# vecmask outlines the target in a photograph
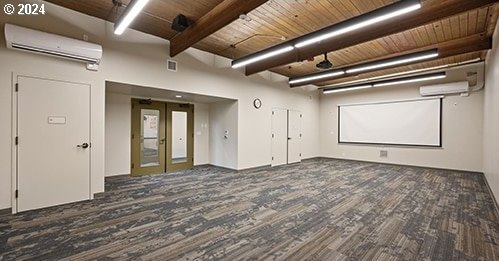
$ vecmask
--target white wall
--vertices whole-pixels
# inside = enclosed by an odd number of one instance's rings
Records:
[[[338,127],[337,118],[337,104],[344,104],[407,99],[420,97],[419,92],[419,85],[409,84],[404,86],[376,88],[342,93],[321,95],[321,125],[320,129],[321,155],[328,157],[411,165],[463,170],[482,171],[483,91],[473,93],[468,97],[448,96],[443,99],[442,134],[442,148],[426,148],[355,145],[337,144]],[[466,80],[466,72],[475,70],[468,67],[448,72],[447,82],[461,81]],[[388,149],[388,158],[379,158],[379,149]]]
[[[238,121],[238,101],[229,101],[227,102],[219,102],[210,104],[209,116],[210,150],[210,164],[217,166],[233,169],[238,169]],[[228,135],[225,135],[225,131],[228,131]]]
[[[194,106],[194,132],[195,136],[194,141],[194,165],[199,165],[210,164],[210,143],[209,114],[210,104],[196,103]]]
[[[131,158],[131,97],[128,95],[112,93],[106,93],[105,110],[105,176],[109,176],[126,174],[130,174]]]
[[[499,152],[499,52],[498,48],[499,44],[499,21],[493,39],[493,49],[488,54],[486,61],[485,93],[484,112],[484,151],[483,166],[484,172],[490,187],[493,192],[496,199],[499,199],[499,162],[498,158]]]

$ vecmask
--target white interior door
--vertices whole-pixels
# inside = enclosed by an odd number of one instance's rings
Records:
[[[288,134],[288,159],[287,164],[301,162],[301,112],[292,110],[288,110],[288,120],[287,124]]]
[[[287,164],[287,110],[283,109],[273,109],[272,114],[272,141],[271,146],[272,158],[271,165],[276,166],[280,165]]]
[[[18,76],[17,111],[18,123],[17,134],[18,138],[17,153],[17,171],[18,185],[17,211],[22,211],[90,199],[90,86],[88,85]]]

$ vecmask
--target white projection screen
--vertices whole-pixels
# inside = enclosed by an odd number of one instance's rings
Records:
[[[392,145],[441,147],[441,115],[442,97],[437,98],[399,101],[382,102],[363,104],[338,105],[338,139],[339,143]]]

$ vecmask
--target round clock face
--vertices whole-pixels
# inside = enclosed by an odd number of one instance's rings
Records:
[[[253,104],[256,109],[259,109],[262,105],[262,104],[261,100],[257,98],[257,99],[254,100]]]

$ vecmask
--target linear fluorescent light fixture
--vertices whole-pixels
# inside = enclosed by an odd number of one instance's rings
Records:
[[[425,51],[407,55],[397,57],[384,60],[352,67],[346,70],[346,73],[350,74],[351,73],[355,73],[372,70],[377,69],[409,63],[419,61],[425,60],[433,58],[438,57],[438,49],[432,49],[434,50]]]
[[[370,83],[340,87],[325,89],[323,91],[324,94],[336,93],[341,92],[365,89],[373,87],[380,87],[400,84],[417,82],[446,78],[446,72],[437,72],[439,73],[434,73],[402,78],[394,79],[393,80],[381,81]]]
[[[479,57],[474,59],[455,63],[436,66],[428,68],[418,69],[407,71],[396,73],[385,75],[373,77],[357,80],[342,82],[325,86],[326,87],[341,87],[356,84],[360,84],[368,82],[375,82],[373,81],[389,78],[400,76],[433,71],[441,69],[451,68],[455,67],[462,66],[473,63],[480,62],[481,60]]]
[[[373,87],[379,87],[395,85],[401,84],[418,82],[446,78],[446,73],[444,72],[438,72],[440,73],[436,73],[421,75],[409,77],[396,79],[392,80],[374,83],[373,82]]]
[[[115,24],[115,27],[114,34],[119,35],[121,35],[137,16],[149,1],[150,0],[132,0],[128,5],[123,13]]]
[[[375,24],[384,21],[412,12],[421,8],[421,4],[420,0],[403,0],[383,8],[378,9],[364,15],[353,18],[332,26],[328,29],[321,30],[316,33],[313,33],[310,38],[298,42],[294,45],[297,49],[306,46],[331,38]]]
[[[326,89],[322,92],[325,94],[328,94],[342,92],[357,90],[370,88],[374,86],[370,84],[366,85],[363,85],[347,87],[330,89]]]
[[[345,74],[345,71],[341,70],[335,70],[337,71],[323,72],[318,74],[312,75],[291,79],[289,80],[289,84],[293,84],[300,83],[308,81],[314,80],[331,77],[337,76]]]
[[[294,47],[292,46],[286,46],[281,48],[280,48],[261,54],[251,57],[251,56],[246,59],[244,59],[240,61],[234,63],[234,60],[232,63],[232,68],[239,68],[246,65],[262,60],[278,55],[284,53],[288,52],[294,49]]]

